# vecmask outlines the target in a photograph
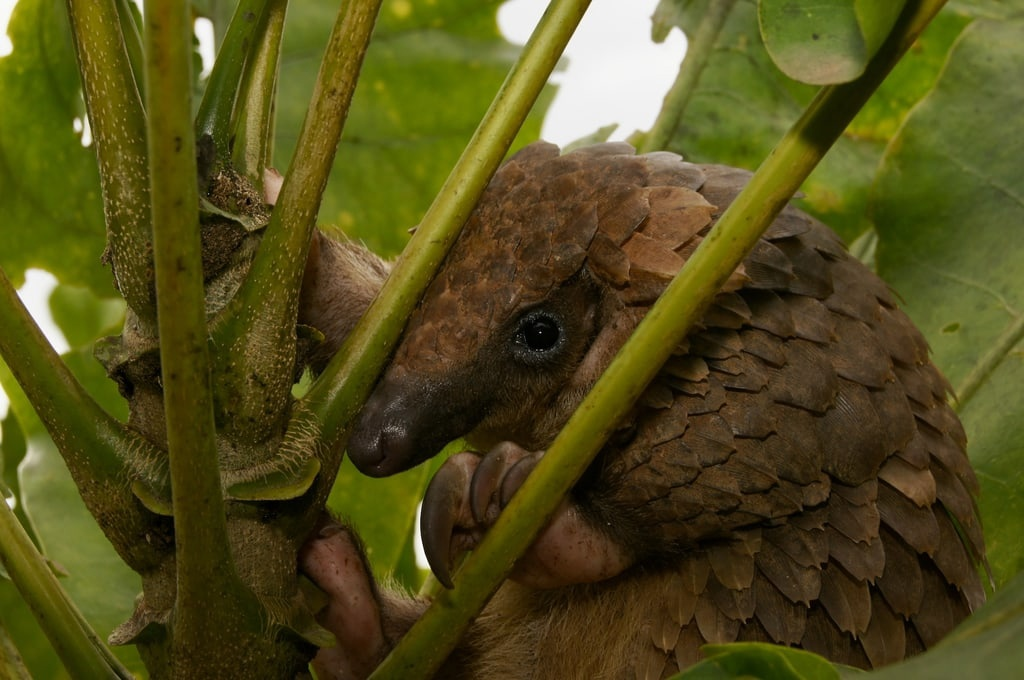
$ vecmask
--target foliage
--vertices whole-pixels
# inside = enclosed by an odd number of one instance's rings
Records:
[[[1018,2],[955,2],[943,11],[858,116],[803,189],[803,204],[858,245],[877,243],[877,269],[899,291],[956,389],[982,487],[981,505],[995,581],[1004,586],[1024,567],[1024,444],[1024,404],[1013,388],[1021,383],[1022,286],[1019,278],[1022,178],[1016,170],[1022,143],[1011,127],[1024,101],[1015,77],[1024,65],[1024,7]],[[396,254],[426,210],[517,52],[499,37],[494,22],[497,1],[412,3],[396,0],[384,4],[319,217],[388,255]],[[63,359],[100,406],[123,421],[127,405],[90,354],[96,338],[116,332],[124,302],[112,296],[110,272],[99,263],[104,247],[103,211],[94,155],[70,123],[84,117],[75,60],[62,8],[44,0],[20,0],[10,27],[14,53],[0,62],[0,181],[8,189],[0,208],[0,266],[17,283],[30,265],[53,271],[61,281],[50,305],[72,348]],[[855,3],[851,14],[832,13],[826,41],[807,40],[807,24],[792,20],[794,10],[805,19],[824,3],[738,1],[706,54],[702,74],[676,124],[668,146],[694,160],[757,167],[817,91],[806,83],[852,79],[863,71],[903,3]],[[0,363],[0,383],[12,399],[0,451],[0,486],[13,490],[20,518],[49,559],[64,573],[62,584],[102,638],[130,615],[140,579],[120,560],[85,509],[59,453],[4,365]],[[389,480],[362,480],[344,466],[328,503],[363,527],[375,568],[416,582],[409,539],[414,507],[430,471],[422,469]],[[287,168],[338,3],[295,2],[289,11],[281,68],[275,164]],[[940,650],[906,666],[924,678],[961,673],[974,643],[985,643],[993,674],[1022,662],[1012,643],[1021,616],[1018,578]],[[807,655],[755,648],[711,650],[713,657],[685,677],[726,677],[796,668],[776,677],[834,677],[836,670]],[[66,677],[15,589],[0,577],[0,643],[6,629],[36,678]],[[656,33],[678,24],[693,38],[711,0],[665,0],[656,17]],[[142,664],[131,646],[115,649],[130,671],[142,672]],[[520,138],[536,138],[543,102]],[[810,73],[800,69],[809,62],[825,66]]]

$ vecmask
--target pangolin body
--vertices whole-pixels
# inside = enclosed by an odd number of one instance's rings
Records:
[[[700,645],[738,640],[766,641],[805,648],[839,662],[867,668],[898,660],[932,645],[985,599],[977,568],[985,557],[974,498],[978,487],[965,453],[965,433],[947,402],[948,384],[929,360],[926,343],[882,281],[849,255],[829,228],[788,206],[767,231],[574,488],[565,510],[608,546],[619,561],[612,573],[580,578],[583,583],[543,589],[509,581],[478,619],[465,645],[451,658],[443,677],[589,678],[664,677],[698,660]],[[389,369],[365,408],[348,448],[356,466],[373,476],[391,474],[415,465],[462,435],[483,452],[510,442],[515,451],[542,452],[645,313],[748,178],[732,168],[689,164],[666,152],[638,156],[625,144],[603,144],[561,155],[555,146],[540,143],[529,146],[499,170],[411,321]],[[520,471],[511,465],[490,485],[512,484]],[[494,515],[484,512],[454,523],[487,525]]]

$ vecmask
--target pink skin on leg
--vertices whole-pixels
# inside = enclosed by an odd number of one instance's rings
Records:
[[[373,588],[369,571],[354,537],[346,528],[336,524],[327,524],[299,551],[300,569],[328,595],[328,604],[317,616],[317,621],[334,634],[338,641],[336,646],[320,650],[313,662],[314,669],[321,680],[353,680],[367,677],[379,663],[385,651],[385,646],[380,607]]]
[[[447,567],[460,552],[476,546],[544,453],[530,452],[510,442],[502,442],[483,456],[472,452],[458,453],[447,461],[432,481],[424,500],[423,540],[425,548],[439,578],[444,584],[447,580]],[[515,566],[510,578],[529,587],[544,589],[605,580],[620,573],[631,565],[633,560],[622,547],[589,521],[574,503],[567,499],[562,502],[547,526]]]

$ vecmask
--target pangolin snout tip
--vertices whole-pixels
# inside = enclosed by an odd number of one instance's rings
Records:
[[[371,398],[365,406],[349,440],[347,450],[349,456],[356,468],[365,475],[373,477],[385,477],[401,471],[411,466],[415,460],[415,438],[405,423],[405,419],[391,417],[387,402],[379,399]]]

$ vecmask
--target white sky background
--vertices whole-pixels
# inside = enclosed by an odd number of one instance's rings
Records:
[[[636,130],[649,129],[676,74],[685,49],[685,38],[675,29],[662,44],[654,44],[650,38],[650,18],[659,0],[594,0],[564,53],[569,61],[567,69],[554,75],[551,80],[560,86],[542,128],[543,139],[562,145],[590,134],[612,122],[619,125],[610,138],[620,141]],[[19,291],[57,351],[65,351],[68,345],[50,317],[47,301],[55,282],[52,275],[32,269],[26,275],[26,286]],[[547,5],[547,0],[509,0],[499,10],[498,19],[501,30],[513,43],[525,43]],[[0,0],[0,58],[11,52],[11,45],[6,33],[8,18],[16,0]],[[7,398],[0,390],[0,418],[7,412]]]

